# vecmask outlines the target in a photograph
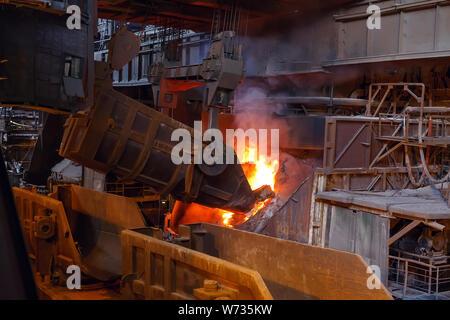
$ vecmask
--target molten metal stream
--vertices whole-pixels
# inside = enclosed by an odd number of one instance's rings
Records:
[[[267,205],[273,198],[269,198],[255,204],[254,208],[246,214],[240,214],[216,208],[210,208],[194,203],[188,204],[177,201],[173,211],[171,225],[174,232],[179,224],[183,224],[203,222],[218,224],[228,227],[234,227],[246,221]],[[267,157],[260,156],[258,160],[256,148],[247,148],[244,160],[242,166],[245,175],[253,191],[263,186],[268,185],[275,194],[276,192],[275,186],[276,176],[279,166],[278,160],[271,160]]]
[[[278,160],[272,160],[267,157],[261,156],[261,154],[258,160],[257,147],[246,148],[245,160],[244,158],[242,166],[247,179],[252,189],[255,190],[268,184],[273,192],[276,192],[275,187],[276,176],[279,166]],[[221,224],[228,227],[233,227],[248,220],[252,216],[267,205],[273,198],[270,198],[263,201],[256,203],[254,208],[249,214],[242,216],[230,211],[220,210],[222,218]]]
[[[242,166],[245,174],[253,191],[265,185],[270,186],[271,190],[276,193],[275,186],[276,176],[279,166],[279,162],[276,160],[271,161],[269,158],[260,156],[257,160],[257,148],[247,148],[246,157]],[[244,219],[238,219],[235,224],[233,219],[237,214],[228,211],[222,210],[222,225],[229,227],[233,227],[241,223],[246,221],[269,203],[273,199],[270,198],[263,201],[256,203],[255,208],[252,210],[250,215],[246,215]]]

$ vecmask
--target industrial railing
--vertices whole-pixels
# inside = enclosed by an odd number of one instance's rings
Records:
[[[106,182],[105,185],[105,192],[121,196],[128,196],[141,197],[149,195],[153,195],[155,193],[149,186],[139,183],[132,183],[112,182]]]
[[[436,256],[425,256],[394,249],[390,249],[397,255],[389,255],[389,283],[392,288],[402,288],[400,295],[398,292],[395,296],[402,299],[422,295],[434,295],[436,298],[439,294],[450,293],[450,264],[447,263],[449,256],[442,255]]]

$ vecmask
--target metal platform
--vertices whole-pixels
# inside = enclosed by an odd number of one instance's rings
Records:
[[[343,206],[356,208],[365,210],[372,213],[398,217],[406,217],[412,219],[426,220],[431,219],[450,219],[450,209],[440,195],[439,191],[434,189],[430,186],[413,190],[407,189],[399,191],[374,192],[354,191],[330,191],[320,192],[316,195],[316,199],[323,201],[336,203]]]

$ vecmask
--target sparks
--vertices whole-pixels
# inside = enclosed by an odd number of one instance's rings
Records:
[[[225,226],[229,227],[233,227],[232,223],[231,225],[230,222],[230,221],[234,215],[234,213],[233,212],[229,212],[224,210],[220,210],[222,211],[222,224]]]

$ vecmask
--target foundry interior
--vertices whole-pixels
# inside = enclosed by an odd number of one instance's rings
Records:
[[[184,299],[189,300],[320,299],[450,299],[450,151],[450,0],[321,0],[0,0],[0,218],[1,248],[11,260],[11,274],[2,278],[2,286],[12,297],[23,297],[34,287],[40,299]],[[186,154],[188,160],[209,147],[205,140],[196,143],[195,136],[216,128],[225,138],[229,132],[260,132],[256,140],[244,135],[245,148],[238,152],[238,137],[225,147],[238,162],[173,162],[172,152],[178,142],[172,138],[180,129],[194,137]],[[74,289],[68,286],[72,265],[81,270],[81,287]],[[260,153],[264,138],[268,152]],[[29,261],[29,270],[19,261]]]

